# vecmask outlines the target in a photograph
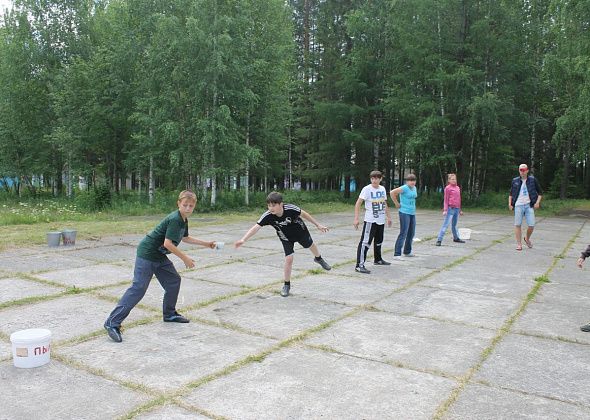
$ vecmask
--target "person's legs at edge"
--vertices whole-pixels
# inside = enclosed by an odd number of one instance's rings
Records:
[[[409,221],[408,232],[405,240],[404,251],[403,250],[404,255],[412,255],[412,244],[415,233],[416,220],[415,215],[408,215],[409,217]]]

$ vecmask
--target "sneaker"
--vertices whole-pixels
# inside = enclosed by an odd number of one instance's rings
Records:
[[[374,265],[382,265],[386,266],[391,265],[391,263],[386,261],[382,259],[378,261],[376,261],[375,260]]]
[[[533,245],[531,241],[527,237],[523,237],[524,241],[528,248],[533,248]]]
[[[400,255],[395,255],[393,256],[394,260],[401,260],[402,258],[402,256]]]
[[[314,262],[318,263],[324,269],[329,271],[330,269],[331,271],[331,267],[321,256],[319,257],[314,257]]]
[[[407,254],[404,254],[404,257],[415,257],[415,254],[411,253]]]
[[[436,241],[436,246],[441,246],[442,242],[441,244],[441,241]]]
[[[589,323],[585,325],[584,325],[581,327],[580,328],[581,331],[586,332],[590,332],[590,323]]]
[[[175,312],[175,314],[171,316],[167,317],[164,318],[164,322],[169,322],[184,323],[188,323],[191,321],[190,320],[183,316]]]
[[[361,273],[366,274],[370,274],[371,272],[371,271],[367,269],[363,266],[357,266],[356,268],[355,266],[355,271]]]
[[[465,243],[465,241],[459,238],[455,238],[457,239],[453,239],[453,242],[458,243]]]
[[[290,283],[285,283],[283,286],[282,290],[281,290],[280,294],[282,297],[286,297],[289,295],[290,289]]]
[[[106,325],[104,325],[105,330],[107,331],[108,335],[113,341],[118,342],[122,342],[122,335],[120,331],[120,327],[110,327]]]

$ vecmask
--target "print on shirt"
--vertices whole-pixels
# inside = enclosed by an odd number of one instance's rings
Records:
[[[375,219],[379,218],[382,213],[385,212],[386,202],[385,191],[371,191],[370,194],[371,200],[370,198],[372,208],[373,216]]]
[[[384,224],[385,222],[387,205],[387,194],[383,186],[374,187],[370,184],[362,189],[358,197],[363,200],[365,209],[364,221],[371,223]]]
[[[295,205],[289,204],[284,204],[284,211],[281,217],[274,215],[268,211],[261,216],[257,223],[261,226],[270,225],[275,229],[279,238],[283,241],[298,241],[302,231],[308,230],[304,222],[300,217],[301,209]]]

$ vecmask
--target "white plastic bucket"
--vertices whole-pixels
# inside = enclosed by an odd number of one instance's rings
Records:
[[[63,241],[63,245],[66,246],[74,246],[75,244],[77,230],[64,230],[60,233],[62,233]]]
[[[46,329],[27,329],[12,333],[10,337],[12,345],[12,350],[14,366],[18,368],[34,368],[48,363],[50,359],[50,346],[51,332]]]
[[[47,232],[47,242],[49,247],[56,247],[60,245],[61,238],[62,234],[62,232]]]
[[[458,232],[460,239],[465,240],[469,240],[471,236],[472,230],[467,228],[460,228],[459,227]]]

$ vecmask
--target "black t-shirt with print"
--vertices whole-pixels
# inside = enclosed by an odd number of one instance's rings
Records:
[[[278,237],[283,241],[298,242],[301,238],[303,234],[307,234],[307,228],[304,222],[300,217],[301,213],[301,209],[295,205],[291,204],[284,204],[284,211],[281,217],[272,214],[268,211],[263,214],[257,222],[258,225],[263,226],[270,225],[276,229]]]

